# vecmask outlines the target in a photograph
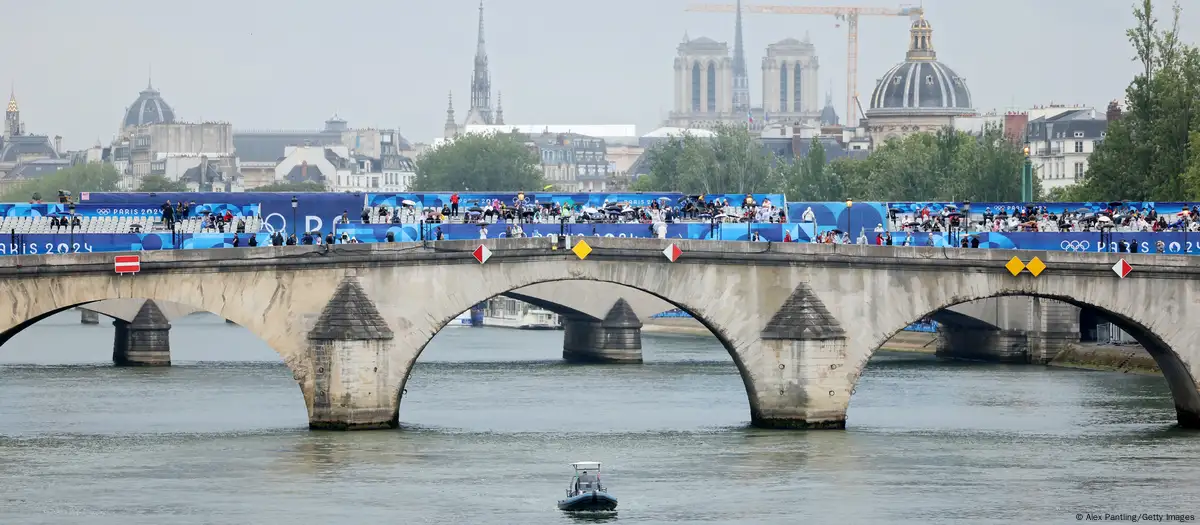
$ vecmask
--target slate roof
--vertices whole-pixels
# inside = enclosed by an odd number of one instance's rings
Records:
[[[236,156],[243,162],[267,162],[276,163],[285,157],[285,151],[288,146],[331,146],[340,145],[342,138],[340,132],[314,131],[310,132],[234,132],[233,141]]]

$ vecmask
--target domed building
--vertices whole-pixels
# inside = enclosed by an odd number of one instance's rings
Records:
[[[913,22],[910,31],[909,48],[904,61],[894,66],[878,80],[870,99],[869,108],[866,112],[869,133],[875,147],[890,139],[922,132],[933,132],[952,125],[954,117],[975,114],[966,81],[946,65],[938,61],[932,40],[932,26],[923,17]]]
[[[155,89],[148,83],[147,88],[139,93],[138,97],[127,109],[122,125],[123,131],[139,126],[154,124],[168,124],[175,123],[176,118],[173,110],[162,98],[159,91]]]

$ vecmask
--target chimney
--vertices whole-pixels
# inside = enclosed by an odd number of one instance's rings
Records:
[[[791,143],[794,159],[800,159],[802,156],[803,146],[803,142],[799,125],[795,125],[793,128],[793,133],[791,139]]]
[[[62,137],[57,135],[54,138],[54,149],[57,155],[63,155],[62,144]]]
[[[1122,116],[1122,110],[1118,101],[1112,100],[1108,106],[1106,113],[1106,118],[1109,122],[1113,122],[1119,120]]]

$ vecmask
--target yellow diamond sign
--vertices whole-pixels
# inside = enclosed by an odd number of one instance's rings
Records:
[[[1025,267],[1025,265],[1018,257],[1014,256],[1004,267],[1014,276],[1018,275]]]
[[[581,240],[573,246],[572,250],[581,260],[586,258],[592,251],[592,249],[585,241]]]
[[[1031,274],[1036,277],[1046,269],[1046,265],[1037,257],[1032,258],[1026,266],[1026,267]]]

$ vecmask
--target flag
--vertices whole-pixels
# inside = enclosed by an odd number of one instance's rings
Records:
[[[764,122],[769,122],[769,114],[768,112],[764,112]]]
[[[748,111],[747,113],[748,121],[751,123],[755,122],[754,121],[752,114]]]

